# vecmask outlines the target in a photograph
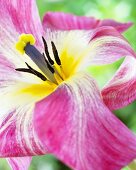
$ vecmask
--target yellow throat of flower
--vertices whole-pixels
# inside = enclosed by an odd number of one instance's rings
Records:
[[[15,46],[21,55],[23,55],[23,59],[28,62],[23,63],[23,67],[16,68],[16,71],[20,72],[20,78],[23,74],[23,79],[29,77],[35,80],[31,83],[27,83],[21,82],[17,85],[16,90],[16,94],[13,95],[25,95],[25,101],[27,97],[28,98],[33,100],[38,101],[52,93],[61,83],[67,81],[71,80],[71,78],[77,71],[78,66],[82,63],[82,59],[88,52],[88,42],[84,36],[84,32],[69,32],[50,32],[46,34],[46,41],[44,37],[41,38],[43,42],[43,52],[41,52],[41,45],[39,48],[39,43],[35,44],[36,40],[32,34],[21,34],[18,39],[18,41]],[[26,57],[30,60],[25,60]]]
[[[74,56],[68,56],[67,51],[67,44],[68,43],[64,44],[64,47],[61,51],[61,52],[57,49],[56,45],[59,45],[56,43],[55,45],[54,41],[46,41],[44,37],[42,37],[43,42],[44,52],[42,53],[35,47],[35,43],[36,41],[33,35],[31,34],[21,34],[19,37],[18,41],[15,46],[16,50],[18,50],[21,55],[24,55],[24,58],[29,57],[34,65],[32,65],[26,62],[26,67],[16,68],[16,71],[20,72],[25,75],[25,73],[28,73],[39,78],[40,83],[36,83],[29,85],[23,85],[23,83],[20,85],[17,91],[17,95],[20,94],[25,94],[32,97],[32,96],[37,99],[35,100],[39,100],[43,98],[51,93],[64,81],[65,81],[70,78],[72,74],[73,74],[77,64],[74,59]]]

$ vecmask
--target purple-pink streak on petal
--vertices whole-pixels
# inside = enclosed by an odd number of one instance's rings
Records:
[[[60,12],[47,12],[44,16],[43,21],[43,25],[44,29],[51,28],[49,29],[64,30],[69,30],[82,29],[89,30],[94,29],[98,27],[105,26],[112,26],[118,30],[119,32],[123,32],[127,30],[132,24],[131,22],[125,23],[120,23],[113,20],[109,19],[102,20],[96,19],[93,17],[78,16],[66,13]]]
[[[28,170],[30,164],[32,159],[31,157],[15,157],[11,158],[7,158],[7,160],[12,170]]]
[[[2,55],[0,55],[0,87],[1,93],[0,93],[2,99],[2,95],[1,94],[3,94],[5,89],[9,86],[16,82],[16,80],[15,80],[18,76],[17,72],[15,71],[14,66],[9,60]],[[1,111],[2,113],[2,109],[1,107]],[[9,91],[8,92],[9,94]]]
[[[78,77],[74,77],[72,83],[71,81],[63,84],[52,94],[38,103],[35,108],[34,126],[41,141],[45,147],[48,147],[50,153],[54,154],[61,160],[68,165],[73,169],[78,170],[95,170],[93,169],[102,170],[119,170],[126,165],[136,157],[136,138],[128,128],[117,118],[110,111],[105,105],[102,100],[101,96],[97,87],[93,79],[87,75],[81,75]]]
[[[112,110],[118,109],[123,107],[126,106],[132,102],[136,99],[136,63],[136,59],[132,58],[125,58],[124,62],[122,64],[119,69],[109,82],[108,82],[102,90],[102,93],[103,99],[106,105]]]

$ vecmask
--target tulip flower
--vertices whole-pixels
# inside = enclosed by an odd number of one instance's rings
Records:
[[[37,12],[36,3],[32,0],[21,0],[7,1],[1,0],[0,3],[0,39],[0,89],[1,101],[0,105],[1,109],[0,120],[0,157],[6,157],[13,170],[27,170],[31,161],[32,156],[50,153],[54,155],[74,170],[117,170],[126,165],[136,157],[136,137],[110,110],[104,103],[98,86],[94,78],[86,72],[86,67],[93,65],[109,64],[118,60],[123,56],[127,56],[128,60],[136,57],[135,53],[128,43],[116,29],[118,26],[122,30],[126,30],[126,25],[122,26],[118,23],[111,21],[112,23],[116,23],[115,27],[103,26],[87,31],[83,30],[73,31],[66,31],[44,30]]]

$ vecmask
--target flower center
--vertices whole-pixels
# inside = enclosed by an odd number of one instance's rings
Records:
[[[61,83],[64,79],[64,76],[60,58],[59,59],[59,54],[57,49],[53,41],[51,41],[51,45],[54,58],[54,61],[50,56],[50,52],[49,54],[48,46],[46,41],[43,36],[42,38],[44,46],[44,51],[43,53],[39,52],[35,46],[34,47],[35,42],[35,38],[30,34],[22,34],[21,36],[20,34],[19,40],[16,45],[16,49],[22,54],[27,54],[31,59],[38,67],[41,71],[42,72],[39,72],[31,67],[27,62],[26,64],[26,68],[17,68],[16,71],[18,71],[30,73],[38,77],[44,81],[49,81],[54,83],[57,84]]]

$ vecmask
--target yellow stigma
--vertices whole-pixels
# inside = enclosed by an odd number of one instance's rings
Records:
[[[15,46],[16,49],[22,54],[26,53],[25,52],[25,50],[24,50],[27,44],[30,43],[32,45],[36,44],[35,43],[35,39],[33,35],[31,34],[21,34],[19,37],[19,39]]]

